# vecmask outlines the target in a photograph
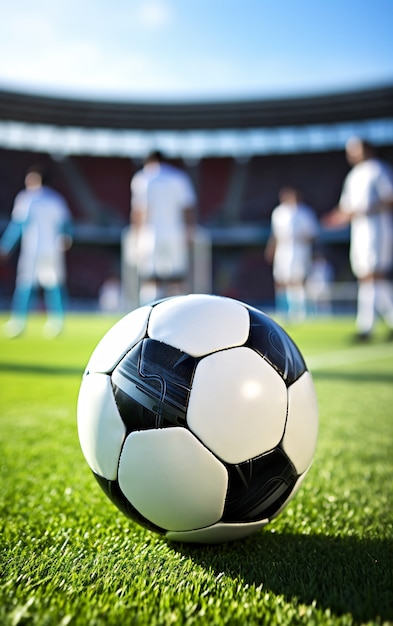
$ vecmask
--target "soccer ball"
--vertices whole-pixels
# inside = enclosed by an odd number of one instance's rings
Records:
[[[78,401],[78,433],[83,454],[100,486],[121,511],[139,523],[175,541],[205,543],[218,543],[242,538],[258,530],[279,514],[296,493],[312,462],[316,444],[318,425],[317,401],[312,379],[300,351],[284,330],[266,314],[237,300],[209,295],[188,295],[169,298],[135,310],[116,323],[101,340],[89,360],[81,385]]]

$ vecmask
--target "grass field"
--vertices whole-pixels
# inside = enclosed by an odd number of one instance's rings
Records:
[[[0,468],[0,545],[1,549],[0,626],[34,625],[38,626],[175,625],[297,625],[393,624],[393,343],[384,343],[384,330],[381,326],[370,345],[352,346],[353,319],[314,320],[288,330],[304,354],[314,377],[320,406],[320,433],[315,461],[301,490],[283,513],[266,528],[244,541],[218,546],[195,546],[171,544],[121,516],[98,487],[80,451],[76,427],[76,402],[83,369],[96,343],[113,322],[114,318],[85,315],[69,315],[65,335],[51,342],[41,337],[43,318],[38,314],[31,319],[25,336],[16,340],[0,339]]]

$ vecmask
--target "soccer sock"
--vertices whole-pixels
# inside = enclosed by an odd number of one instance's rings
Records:
[[[55,318],[60,321],[64,318],[63,296],[61,286],[55,286],[50,288],[45,289],[45,300],[48,312],[52,318]]]
[[[280,315],[287,315],[288,311],[288,304],[287,295],[285,289],[280,287],[275,287],[275,305],[276,313]]]
[[[382,317],[386,323],[390,328],[393,328],[393,291],[391,283],[387,280],[377,280],[375,283],[375,307],[377,311]]]
[[[295,320],[299,321],[304,319],[306,315],[306,301],[305,290],[302,285],[296,285],[288,288],[287,292],[288,302],[288,310],[289,316]]]
[[[373,281],[365,281],[359,283],[358,289],[356,325],[357,331],[361,334],[367,334],[371,332],[374,326],[375,314],[375,285]]]
[[[21,322],[25,323],[30,303],[32,292],[32,285],[23,286],[17,285],[14,292],[12,304],[12,317],[19,320]]]

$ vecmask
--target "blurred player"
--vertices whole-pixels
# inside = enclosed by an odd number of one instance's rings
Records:
[[[161,297],[180,294],[184,292],[189,271],[189,246],[194,232],[196,195],[187,173],[164,162],[161,152],[155,151],[148,156],[142,169],[135,174],[131,181],[131,223],[134,234],[136,266],[140,282],[140,300],[142,304]]]
[[[0,242],[0,254],[5,259],[19,242],[21,243],[17,267],[16,285],[13,297],[11,317],[6,326],[6,334],[10,337],[16,337],[24,331],[33,290],[39,286],[43,287],[48,316],[45,332],[47,336],[55,336],[61,332],[64,318],[63,291],[66,275],[64,252],[71,244],[71,217],[69,209],[63,197],[58,193],[45,185],[45,174],[40,165],[29,168],[25,178],[25,188],[16,196],[10,222],[4,233]]]
[[[330,314],[332,310],[331,305],[332,289],[331,289],[334,278],[334,271],[332,266],[321,251],[315,250],[311,267],[307,275],[305,286],[308,301],[312,313],[319,314]]]
[[[382,316],[390,330],[390,336],[393,337],[393,297],[392,286],[389,274],[393,268],[393,169],[387,164],[376,158],[375,150],[369,143],[358,138],[352,138],[347,142],[346,149],[347,159],[352,168],[345,180],[338,206],[323,219],[326,226],[338,226],[351,223],[350,258],[352,270],[358,281],[358,293],[356,326],[358,339],[364,340],[369,338],[373,330],[376,311]]]
[[[285,187],[280,190],[279,195],[280,204],[273,210],[271,218],[271,234],[265,250],[265,257],[268,262],[273,264],[273,275],[275,288],[276,312],[285,314],[293,321],[298,321],[304,318],[306,314],[305,280],[311,265],[312,257],[312,245],[318,233],[319,225],[313,210],[303,202],[301,194],[298,190],[292,187]]]
[[[119,278],[115,275],[110,275],[102,284],[99,290],[99,295],[98,299],[99,303],[99,307],[102,312],[109,313],[119,313],[121,309],[121,283]]]

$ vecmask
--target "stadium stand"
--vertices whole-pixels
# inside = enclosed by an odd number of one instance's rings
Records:
[[[123,225],[128,221],[130,208],[129,188],[131,176],[135,172],[136,168],[130,159],[109,157],[73,156],[70,160],[82,179],[85,181],[92,194],[99,204],[100,209],[106,218],[110,220],[110,223]]]
[[[319,216],[329,210],[337,201],[343,179],[349,168],[342,150],[322,153],[300,153],[285,155],[268,155],[256,156],[251,159],[248,168],[248,176],[244,186],[244,194],[241,205],[242,212],[239,217],[241,221],[250,222],[270,219],[271,211],[277,203],[278,192],[281,187],[289,184],[299,187],[303,192],[306,200],[315,210]]]
[[[171,155],[175,164],[188,170],[194,182],[199,197],[198,222],[210,231],[213,243],[213,291],[258,304],[273,302],[272,272],[263,259],[263,248],[268,235],[271,211],[277,203],[278,189],[287,183],[301,187],[308,202],[320,216],[336,204],[348,166],[344,156],[344,132],[339,133],[338,124],[348,123],[348,133],[352,123],[360,123],[367,133],[375,121],[391,123],[393,116],[393,86],[357,92],[290,99],[243,102],[183,104],[136,104],[71,100],[0,91],[0,124],[22,124],[19,135],[30,129],[52,124],[55,128],[106,129],[143,131],[153,146],[157,145],[157,131],[183,132],[184,143],[188,136],[184,131],[228,129],[270,129],[291,128],[307,136],[307,124],[324,125],[324,132],[341,138],[323,148],[310,144],[305,147],[270,145],[269,150],[262,150],[247,141],[247,133],[242,140],[246,148],[243,153],[223,152],[222,144],[215,155],[213,149],[192,158],[180,153]],[[130,178],[141,164],[142,150],[103,154],[69,148],[60,154],[55,150],[38,148],[10,147],[0,134],[0,193],[0,231],[8,221],[15,195],[23,185],[24,172],[32,162],[45,161],[52,167],[52,184],[67,198],[75,220],[75,243],[68,256],[70,301],[77,306],[96,306],[99,289],[108,276],[119,274],[121,266],[120,247],[122,229],[129,223]],[[323,248],[340,281],[352,281],[348,263],[348,231],[334,234],[324,233]],[[13,289],[14,261],[0,267],[0,306],[7,306]],[[379,132],[378,146],[381,156],[393,164],[393,137]]]
[[[226,209],[228,198],[228,191],[234,165],[234,159],[230,157],[215,158],[209,157],[200,160],[198,167],[197,187],[199,204],[199,220],[201,224],[207,225],[219,222],[225,221]]]

